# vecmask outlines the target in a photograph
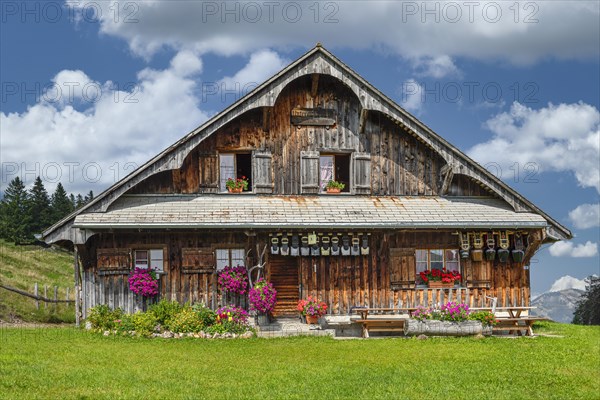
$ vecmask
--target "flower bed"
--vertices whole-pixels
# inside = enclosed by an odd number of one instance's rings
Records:
[[[198,338],[220,338],[253,337],[255,333],[248,323],[248,313],[243,309],[233,306],[220,307],[216,312],[201,304],[182,306],[174,302],[168,302],[164,300],[154,305],[146,312],[141,312],[131,315],[126,314],[119,308],[112,310],[107,305],[100,305],[90,309],[86,327],[102,333],[106,336],[113,334],[114,335],[173,338],[191,337]]]

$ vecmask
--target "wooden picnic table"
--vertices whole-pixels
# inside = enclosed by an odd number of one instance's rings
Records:
[[[537,307],[525,306],[509,306],[505,307],[497,307],[495,312],[505,312],[509,315],[496,317],[497,323],[495,327],[494,325],[493,331],[508,331],[510,335],[516,333],[521,337],[524,330],[526,336],[533,336],[532,325],[536,322],[549,319],[542,317],[537,317],[521,314],[525,311],[529,312],[529,311]]]
[[[358,307],[354,307],[353,311],[361,315],[361,319],[367,319],[369,314],[369,313],[379,315],[383,315],[391,313],[400,314],[408,314],[412,317],[412,312],[418,309],[417,307],[390,308],[380,308]]]
[[[522,312],[525,311],[529,311],[538,307],[524,306],[509,306],[507,307],[498,307],[496,308],[496,312],[500,311],[500,312],[504,311],[508,313],[509,317],[507,318],[518,318],[520,317]]]

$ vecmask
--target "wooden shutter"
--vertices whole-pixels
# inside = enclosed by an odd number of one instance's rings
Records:
[[[252,163],[253,167],[252,176],[254,192],[257,193],[273,193],[272,161],[272,156],[270,151],[254,151],[252,156],[253,158]]]
[[[413,288],[415,287],[415,276],[416,270],[415,253],[415,249],[411,248],[391,248],[390,251],[389,261],[390,277],[390,281],[392,289]]]
[[[218,175],[218,158],[216,154],[201,153],[198,157],[199,157],[199,192],[217,192],[219,188]]]
[[[99,271],[102,271],[116,273],[122,273],[126,274],[130,271],[132,262],[131,259],[131,249],[127,248],[109,248],[107,249],[97,249],[97,267]]]
[[[301,151],[301,192],[307,194],[315,194],[319,192],[319,152],[313,151]]]
[[[371,194],[371,155],[368,153],[358,153],[354,152],[353,155],[353,186],[354,194]]]
[[[182,273],[212,273],[215,269],[215,259],[211,248],[182,248]]]

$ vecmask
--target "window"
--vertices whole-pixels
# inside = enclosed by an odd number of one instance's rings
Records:
[[[135,268],[146,268],[150,267],[157,272],[164,273],[164,268],[163,249],[152,249],[148,250],[135,250]]]
[[[216,265],[217,271],[221,270],[227,266],[245,266],[245,249],[216,249]]]
[[[421,272],[426,270],[439,269],[445,268],[450,271],[456,270],[463,275],[460,269],[459,254],[458,249],[418,249],[416,252],[416,271],[417,275]]]
[[[226,183],[228,179],[235,179],[245,177],[248,181],[248,191],[252,191],[252,158],[250,153],[223,153],[219,155],[220,186],[220,191],[227,192]]]
[[[327,183],[332,180],[346,184],[342,192],[350,192],[350,154],[339,154],[333,155],[321,154],[319,158],[319,166],[320,190],[325,192]]]

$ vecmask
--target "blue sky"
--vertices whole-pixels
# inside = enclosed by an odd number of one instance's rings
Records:
[[[29,182],[39,173],[51,190],[59,179],[69,191],[97,193],[219,111],[320,41],[345,63],[456,146],[499,175],[505,181],[574,232],[574,241],[541,249],[531,267],[533,292],[547,291],[555,280],[567,274],[580,279],[599,271],[600,116],[600,15],[598,2],[433,2],[387,1],[365,2],[168,2],[6,2],[1,2],[0,75],[2,90],[0,113],[2,188],[17,174]]]

